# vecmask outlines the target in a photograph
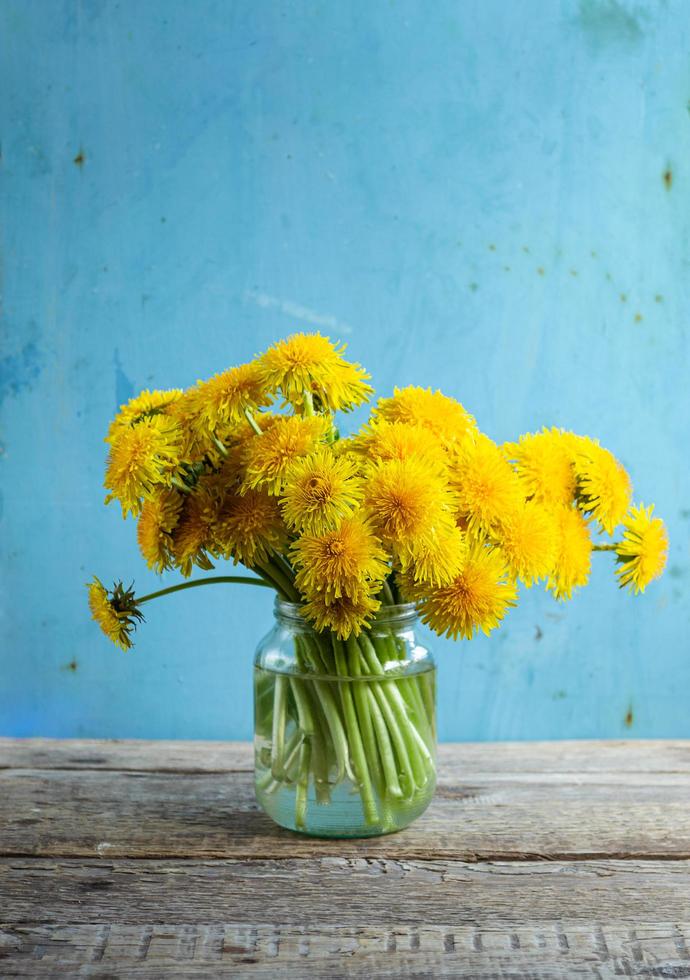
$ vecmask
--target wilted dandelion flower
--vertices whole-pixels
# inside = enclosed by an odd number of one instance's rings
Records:
[[[561,506],[554,509],[554,517],[557,525],[558,541],[556,558],[547,583],[547,589],[551,591],[557,599],[570,599],[575,588],[585,585],[589,579],[591,567],[592,542],[587,521],[579,510],[572,507]]]
[[[131,635],[136,628],[136,623],[143,620],[143,615],[136,606],[133,590],[124,590],[122,583],[117,583],[110,594],[97,577],[88,586],[88,600],[93,619],[97,622],[105,635],[125,652],[132,647]]]
[[[303,407],[306,395],[317,399],[320,407],[332,411],[342,410],[346,411],[368,400],[374,389],[365,382],[369,375],[359,364],[347,361],[342,357],[346,344],[334,345],[329,339],[318,334],[297,333],[272,345],[258,360],[262,382],[267,390],[279,391],[286,402],[299,409]]]
[[[628,587],[633,593],[643,593],[649,583],[660,576],[666,565],[668,549],[668,535],[663,520],[653,517],[653,504],[646,508],[641,505],[632,508],[623,522],[623,540],[615,547],[617,566],[616,572],[621,587]]]

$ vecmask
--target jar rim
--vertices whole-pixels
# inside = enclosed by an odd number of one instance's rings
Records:
[[[375,628],[382,625],[400,625],[411,624],[417,620],[418,616],[416,605],[412,602],[390,605],[382,605],[370,619],[369,628]],[[302,614],[303,604],[289,601],[276,596],[274,608],[275,616],[278,620],[286,619],[290,621],[299,623],[302,628],[313,631],[313,627]]]

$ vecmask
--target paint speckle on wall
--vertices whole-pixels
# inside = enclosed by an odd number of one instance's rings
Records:
[[[42,366],[42,358],[37,346],[33,341],[28,341],[19,353],[5,356],[0,361],[0,404],[9,395],[15,396],[23,390],[31,388],[41,372]]]
[[[80,168],[84,165],[86,158],[83,150],[79,149],[78,153],[76,155],[73,160],[73,162],[76,166]]]
[[[674,175],[672,170],[669,165],[664,171],[662,177],[665,189],[669,192],[671,190],[673,185]]]
[[[125,372],[120,359],[119,351],[116,347],[113,358],[115,369],[115,411],[118,411],[120,407],[131,399],[134,394],[134,384]]]
[[[624,718],[624,724],[626,728],[631,728],[634,723],[634,716],[632,702],[628,707],[627,711]]]

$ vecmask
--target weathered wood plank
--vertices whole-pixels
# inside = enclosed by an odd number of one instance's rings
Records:
[[[431,861],[325,857],[296,860],[137,861],[10,859],[0,860],[0,904],[4,924],[25,925],[98,924],[143,925],[158,921],[172,923],[234,921],[250,925],[268,921],[303,927],[423,925],[493,923],[513,926],[564,919],[607,922],[645,922],[663,910],[663,921],[685,921],[690,905],[690,861],[647,861],[501,862],[473,864],[449,860]]]
[[[180,924],[154,923],[138,926],[109,925],[17,926],[0,930],[0,959],[4,976],[161,977],[261,977],[266,978],[343,977],[390,978],[418,976],[477,978],[549,978],[623,976],[684,977],[690,972],[690,923],[663,922],[590,924],[560,920],[513,926],[464,926],[451,923],[420,927],[396,923],[382,930],[370,926],[313,928],[259,923],[253,926],[232,922]]]
[[[625,772],[690,773],[690,740],[643,740],[598,741],[581,740],[577,741],[488,743],[444,743],[439,746],[439,762],[442,767],[456,775],[492,774],[598,772]],[[253,764],[251,743],[199,741],[80,740],[24,739],[0,738],[0,768],[75,769],[93,768],[127,770],[182,772],[201,772],[250,771]]]
[[[330,854],[345,856],[455,858],[467,861],[547,858],[562,859],[593,857],[690,857],[690,778],[673,774],[643,774],[628,782],[597,773],[575,777],[522,774],[520,779],[485,780],[477,776],[469,783],[457,783],[442,769],[441,785],[428,813],[404,832],[386,837],[352,841],[315,840],[277,828],[257,807],[250,774],[171,774],[101,771],[42,771],[7,770],[0,772],[0,856],[138,857],[253,858],[309,857]]]

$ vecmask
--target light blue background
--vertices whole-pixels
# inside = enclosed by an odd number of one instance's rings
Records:
[[[532,589],[501,631],[468,644],[432,640],[440,666],[440,735],[445,739],[690,736],[688,374],[690,119],[690,11],[686,0],[464,0],[424,3],[419,0],[260,0],[2,0],[2,237],[4,284],[2,358],[3,480],[0,733],[68,736],[249,737],[251,652],[271,617],[271,596],[257,590],[208,589],[152,603],[134,651],[126,656],[109,645],[89,619],[83,584],[93,573],[156,587],[136,550],[134,525],[102,505],[103,435],[116,406],[143,387],[184,386],[250,356],[295,328],[316,329],[349,342],[351,356],[369,366],[380,394],[396,383],[438,386],[462,401],[498,441],[547,423],[598,436],[629,466],[638,494],[668,520],[672,543],[668,574],[636,601],[616,589],[608,556],[598,556],[590,587],[565,606]]]

